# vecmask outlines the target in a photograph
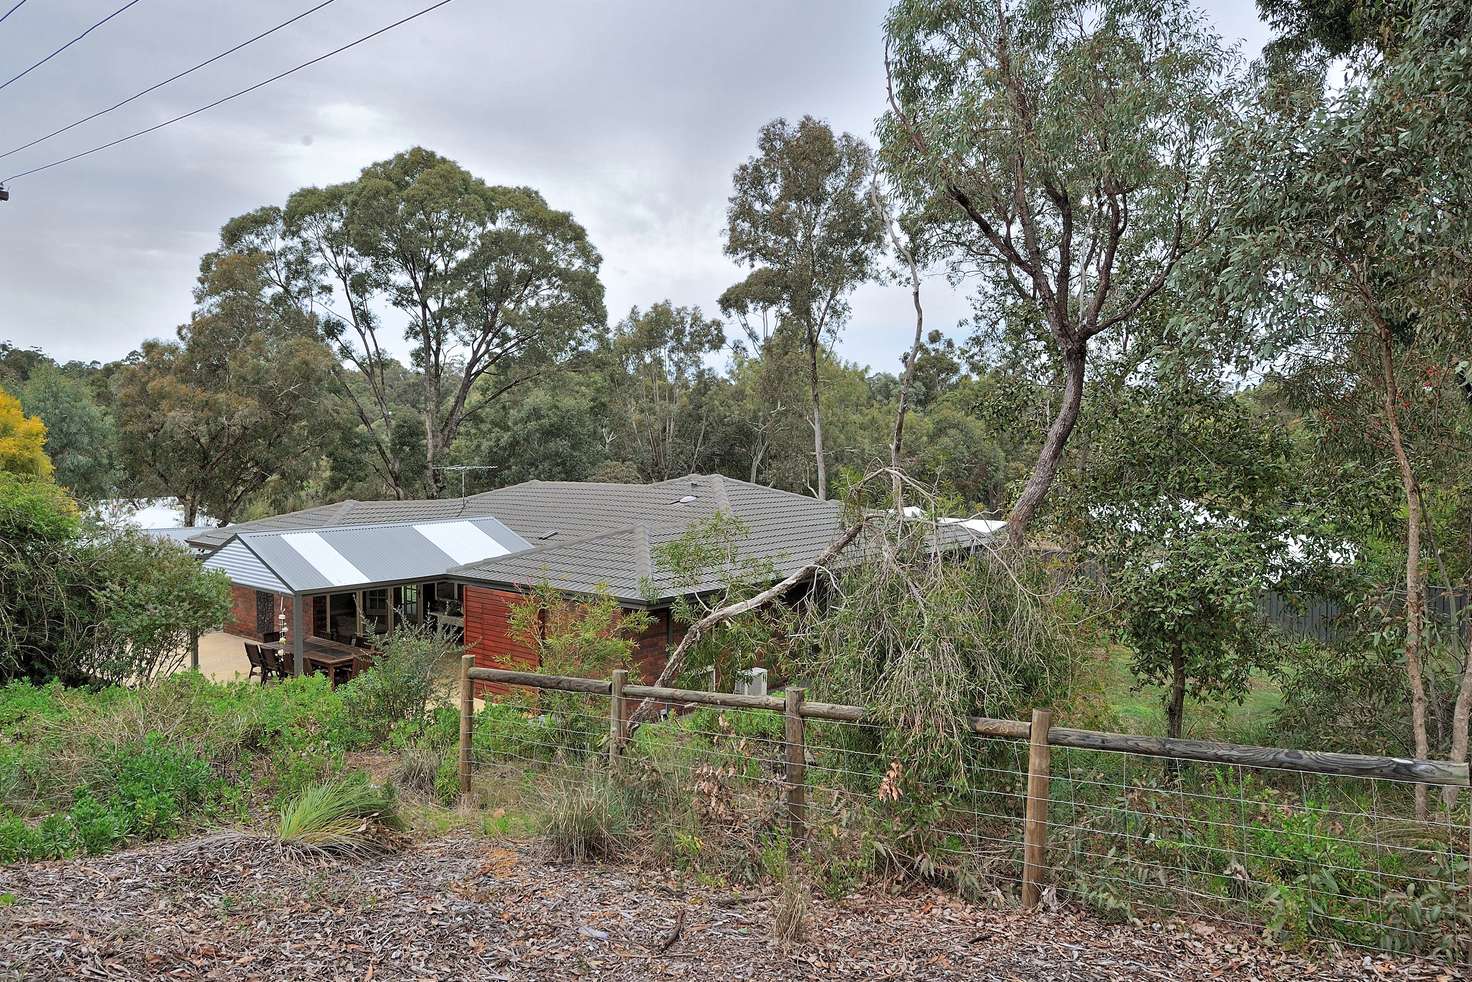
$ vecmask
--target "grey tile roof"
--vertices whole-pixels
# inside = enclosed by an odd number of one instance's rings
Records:
[[[448,575],[466,581],[525,588],[545,583],[567,592],[592,593],[602,588],[623,601],[657,603],[678,595],[720,588],[728,578],[759,566],[780,579],[818,557],[842,530],[842,505],[716,475],[692,475],[647,485],[531,481],[462,499],[368,502],[348,501],[207,532],[189,540],[203,546],[218,545],[237,533],[493,516],[532,546],[530,550],[451,568]],[[736,516],[748,532],[738,546],[741,570],[711,570],[696,583],[678,582],[658,562],[660,548],[685,534],[692,524],[709,518],[718,510]],[[940,526],[943,548],[975,541],[975,536],[960,526]]]

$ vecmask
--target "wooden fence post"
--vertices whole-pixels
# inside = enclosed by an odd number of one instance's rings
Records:
[[[1035,908],[1041,900],[1043,875],[1046,865],[1046,843],[1048,827],[1048,809],[1050,797],[1050,748],[1048,736],[1051,720],[1051,711],[1046,709],[1035,709],[1032,714],[1028,763],[1028,776],[1024,831],[1024,862],[1022,892],[1022,903],[1025,909]]]
[[[475,663],[475,655],[466,653],[462,656],[460,675],[461,692],[460,699],[460,722],[458,770],[459,774],[459,785],[462,801],[468,801],[472,782],[472,734],[474,707],[474,686],[468,673]]]
[[[789,687],[785,691],[785,703],[786,797],[788,830],[790,842],[795,846],[803,842],[806,832],[805,773],[806,769],[804,720],[800,713],[806,691],[801,687]]]
[[[616,767],[621,759],[627,732],[624,690],[628,674],[626,669],[617,669],[612,672],[610,690],[608,756],[610,769]]]

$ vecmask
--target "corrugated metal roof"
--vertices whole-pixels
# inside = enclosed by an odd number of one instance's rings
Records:
[[[292,592],[268,566],[240,540],[232,540],[203,560],[204,568],[224,571],[233,583],[272,592],[287,593]]]
[[[448,569],[470,557],[482,560],[531,549],[531,545],[495,518],[481,518],[440,522],[408,522],[293,530],[241,532],[217,552],[239,556],[237,546],[256,557],[260,564],[283,584],[286,592],[309,592],[442,577]]]

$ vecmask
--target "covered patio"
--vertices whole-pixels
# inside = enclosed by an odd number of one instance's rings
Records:
[[[374,638],[405,624],[427,624],[456,632],[464,631],[462,588],[444,578],[449,569],[462,564],[529,548],[527,543],[494,518],[285,531],[236,533],[204,561],[204,566],[225,572],[234,584],[235,614],[229,629],[238,637],[243,658],[247,642],[285,656],[292,674],[301,675],[319,665],[335,676],[349,665],[356,672],[372,650]],[[202,639],[201,670],[206,661]]]

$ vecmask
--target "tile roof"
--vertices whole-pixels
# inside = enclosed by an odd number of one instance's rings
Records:
[[[722,510],[740,519],[748,534],[736,547],[744,570],[758,563],[780,579],[818,557],[842,530],[842,505],[717,475],[692,475],[647,485],[532,481],[464,498],[421,501],[343,502],[206,532],[189,540],[206,548],[221,544],[234,534],[486,516],[495,518],[532,546],[529,550],[453,567],[447,574],[462,581],[527,588],[544,582],[567,592],[592,593],[602,588],[623,601],[657,603],[678,595],[720,588],[732,571],[711,570],[696,583],[678,582],[657,561],[660,547],[684,535],[692,525]],[[978,541],[975,533],[958,524],[940,527],[943,548]]]

